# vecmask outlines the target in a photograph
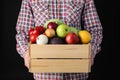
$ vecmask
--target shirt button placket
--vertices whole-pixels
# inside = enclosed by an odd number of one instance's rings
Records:
[[[57,16],[59,20],[61,16],[60,8],[61,8],[60,0],[57,0]]]

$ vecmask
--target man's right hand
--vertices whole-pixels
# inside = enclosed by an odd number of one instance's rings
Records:
[[[29,51],[27,50],[23,55],[24,63],[27,68],[29,68],[30,58]]]

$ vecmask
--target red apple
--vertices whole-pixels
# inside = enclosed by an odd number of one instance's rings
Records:
[[[47,26],[47,28],[53,28],[55,31],[58,25],[56,22],[49,22]]]
[[[79,43],[79,39],[78,35],[77,35],[73,32],[69,33],[68,33],[65,38],[67,44],[78,44]]]

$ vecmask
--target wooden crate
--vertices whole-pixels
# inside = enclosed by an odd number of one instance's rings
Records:
[[[91,66],[90,68],[91,54],[90,44],[81,44],[75,45],[77,44],[73,45],[41,45],[35,44],[31,44],[29,45],[30,55],[30,64],[29,71],[32,72],[52,72],[69,73],[75,73],[86,72],[90,72]]]

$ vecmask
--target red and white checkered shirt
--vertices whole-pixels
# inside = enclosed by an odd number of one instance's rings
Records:
[[[81,29],[81,26],[85,28],[84,29],[88,30],[92,35],[92,41],[91,39],[92,49],[92,54],[94,54],[94,56],[99,52],[101,48],[100,45],[102,41],[102,28],[97,12],[95,7],[94,0],[22,0],[22,2],[20,12],[18,16],[18,18],[16,26],[16,32],[17,30],[16,39],[17,42],[16,46],[18,53],[22,56],[28,48],[28,44],[29,40],[28,31],[31,27],[39,26],[40,25],[44,25],[44,23],[50,19],[60,19],[68,25],[73,27],[77,27]],[[35,80],[86,80],[88,76],[88,73],[34,73],[34,76]],[[83,25],[80,24],[82,23]]]

